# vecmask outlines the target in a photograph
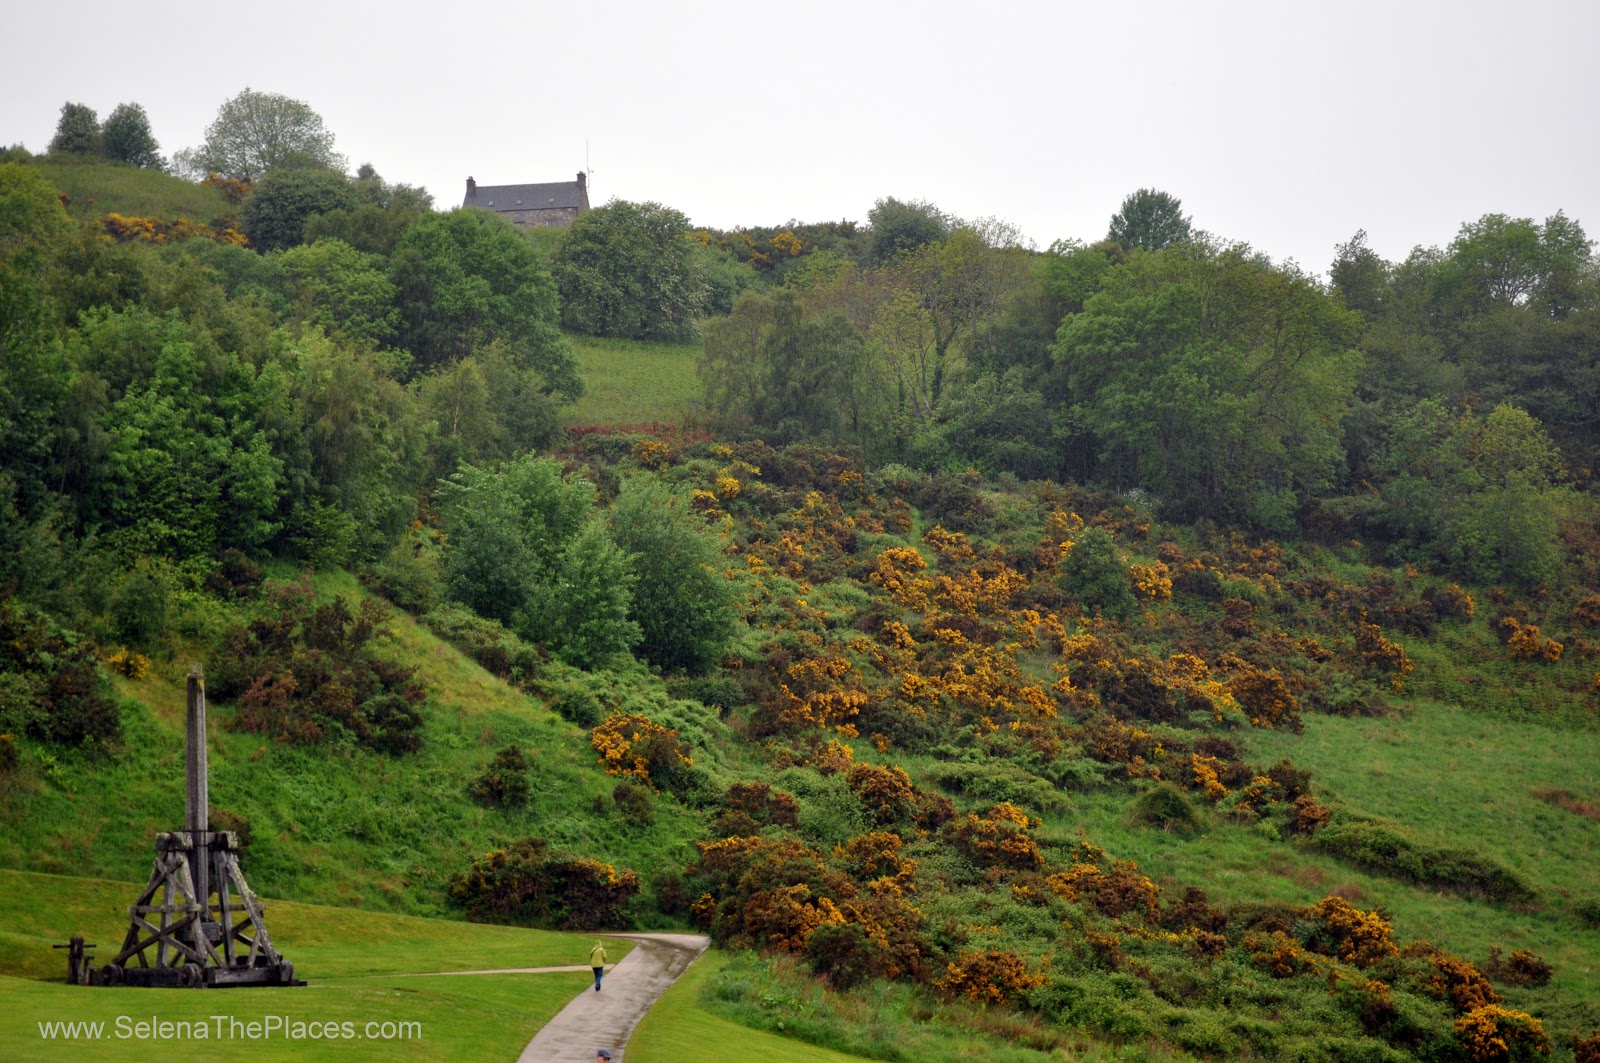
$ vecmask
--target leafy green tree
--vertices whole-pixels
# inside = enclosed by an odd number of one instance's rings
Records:
[[[105,121],[101,136],[101,148],[107,158],[141,168],[164,169],[164,161],[159,153],[159,145],[152,133],[148,117],[143,107],[136,103],[120,103]]]
[[[34,167],[13,163],[0,164],[0,448],[6,470],[12,475],[18,513],[29,520],[39,514],[62,484],[56,472],[62,451],[57,425],[71,408],[72,377],[55,337],[57,317],[49,295],[49,279],[70,243],[74,228],[51,184]]]
[[[373,347],[393,335],[399,321],[395,306],[396,292],[383,261],[377,256],[364,254],[337,239],[325,239],[285,251],[279,261],[288,278],[298,317],[305,323],[320,326],[329,334],[360,346]]]
[[[62,105],[55,134],[47,149],[52,153],[85,154],[98,154],[101,147],[101,132],[96,111],[84,104],[69,102]]]
[[[545,583],[540,586],[516,626],[525,637],[544,642],[564,661],[581,668],[594,669],[619,656],[626,656],[641,639],[640,625],[629,617],[636,577],[624,552],[614,543],[602,520],[592,519],[564,544],[558,563]]]
[[[1389,286],[1389,265],[1367,245],[1367,234],[1364,229],[1357,231],[1350,241],[1336,246],[1336,256],[1330,268],[1329,277],[1332,287],[1344,297],[1346,306],[1371,318],[1381,314]]]
[[[719,662],[737,627],[734,586],[724,575],[725,560],[715,535],[689,508],[685,500],[654,479],[638,478],[625,481],[608,521],[615,541],[628,555],[636,577],[631,614],[643,633],[637,652],[650,663],[670,671],[702,672]]]
[[[205,337],[175,314],[159,318],[140,308],[119,312],[105,311],[82,324],[89,337],[75,355],[85,372],[110,373],[114,397],[102,415],[107,447],[89,497],[89,517],[125,555],[153,554],[180,559],[209,557],[226,545],[249,551],[260,549],[276,534],[282,464],[250,414],[248,396],[250,368],[208,350]],[[111,357],[128,357],[121,367]]]
[[[1463,443],[1468,456],[1467,475],[1460,483],[1467,490],[1444,528],[1446,554],[1467,577],[1482,582],[1508,582],[1531,586],[1554,579],[1560,572],[1558,521],[1568,508],[1569,493],[1557,483],[1564,471],[1560,455],[1541,425],[1524,410],[1500,404]]]
[[[308,540],[324,537],[328,520],[340,514],[349,522],[349,547],[363,556],[383,551],[412,516],[425,469],[425,433],[414,396],[395,380],[387,358],[340,344],[314,330],[294,339],[287,354],[283,387],[296,429],[279,438],[286,459],[303,469],[306,480],[296,491],[295,521],[290,533]]]
[[[444,566],[448,594],[483,615],[515,627],[541,580],[547,583],[558,567],[567,545],[587,522],[594,503],[594,486],[582,478],[564,475],[558,463],[531,454],[501,467],[464,466],[443,485],[439,499],[447,537]]]
[[[1153,490],[1176,513],[1222,515],[1268,528],[1287,529],[1296,506],[1307,497],[1330,487],[1343,466],[1342,419],[1351,402],[1359,356],[1353,349],[1360,319],[1297,272],[1274,269],[1246,247],[1193,242],[1158,252],[1132,256],[1105,275],[1100,290],[1063,323],[1054,352],[1065,368],[1075,403],[1071,415],[1092,432],[1101,445],[1101,476]]]
[[[860,334],[837,311],[821,318],[807,314],[797,293],[782,288],[769,296],[749,292],[740,296],[731,315],[705,323],[702,355],[697,366],[706,390],[708,405],[724,423],[762,425],[774,439],[791,440],[831,436],[855,418],[854,385],[865,361]]]
[[[533,248],[508,221],[481,210],[460,210],[425,216],[407,229],[392,259],[392,275],[400,293],[401,345],[411,353],[420,369],[447,365],[496,342],[504,343],[518,366],[541,374],[544,392],[575,399],[583,392],[572,350],[558,329],[555,285]]]
[[[276,169],[259,180],[241,208],[241,223],[245,234],[254,248],[263,252],[289,249],[304,241],[307,220],[318,214],[339,210],[352,210],[357,206],[356,194],[349,180],[341,173],[329,170],[299,169]]]
[[[703,312],[708,292],[701,259],[691,238],[687,218],[680,212],[654,202],[637,203],[618,200],[580,215],[570,228],[553,257],[550,267],[560,294],[562,325],[588,335],[655,340],[678,340],[693,335],[695,318]]]
[[[1063,591],[1079,603],[1088,612],[1096,612],[1112,618],[1127,619],[1137,608],[1131,587],[1129,569],[1118,553],[1111,533],[1104,528],[1088,527],[1080,532],[1063,562],[1060,583]]]
[[[1142,188],[1124,198],[1119,210],[1111,218],[1107,239],[1129,250],[1136,248],[1148,251],[1157,251],[1188,240],[1192,232],[1190,218],[1182,213],[1180,200],[1167,193],[1153,189]]]
[[[462,463],[476,464],[506,460],[553,443],[562,432],[556,402],[543,391],[537,372],[517,366],[504,345],[495,343],[451,365],[440,367],[414,383],[424,412],[434,432],[434,466],[439,476],[448,476]]]
[[[1558,212],[1540,225],[1529,218],[1515,219],[1492,213],[1464,226],[1451,243],[1434,277],[1435,297],[1445,311],[1457,317],[1498,307],[1516,307],[1535,300],[1540,311],[1559,318],[1572,308],[1575,287],[1590,259],[1593,245],[1580,225]]]
[[[419,214],[430,212],[434,205],[433,196],[423,187],[385,181],[370,163],[365,163],[358,168],[354,182],[359,200],[364,205],[372,205],[384,210],[400,209]]]
[[[363,202],[353,209],[337,209],[313,215],[307,219],[304,230],[305,242],[310,243],[329,238],[338,239],[362,252],[387,257],[393,253],[406,229],[425,214],[404,202],[382,207],[370,202]],[[358,181],[357,194],[361,194]]]
[[[1023,264],[1015,248],[995,247],[973,228],[963,226],[950,233],[943,242],[924,246],[899,255],[892,270],[915,299],[926,319],[930,349],[925,354],[928,406],[936,408],[941,400],[953,350],[982,323],[997,316],[1008,284],[1016,280]]]
[[[893,262],[897,256],[944,240],[955,226],[955,221],[933,204],[922,200],[901,201],[891,196],[878,200],[869,212],[866,257],[868,266],[882,266]]]
[[[346,160],[334,151],[334,135],[325,128],[323,120],[307,103],[278,94],[258,92],[248,88],[222,104],[200,147],[180,152],[174,161],[179,169],[197,177],[212,172],[255,182],[274,168],[344,170]]]

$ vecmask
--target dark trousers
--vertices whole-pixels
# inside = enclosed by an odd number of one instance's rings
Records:
[[[603,966],[597,966],[593,968],[595,983],[595,989],[599,990],[601,985],[604,968]]]

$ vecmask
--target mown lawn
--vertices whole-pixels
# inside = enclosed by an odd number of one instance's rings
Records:
[[[0,1060],[147,1059],[154,1053],[203,1051],[207,1058],[248,1061],[288,1058],[314,1060],[508,1060],[585,985],[586,973],[404,977],[432,972],[571,965],[585,962],[590,938],[510,927],[476,925],[269,900],[265,917],[275,943],[309,986],[215,992],[70,986],[64,983],[65,955],[50,946],[80,932],[98,947],[97,958],[108,961],[122,937],[126,909],[139,887],[137,883],[0,871],[0,997],[8,1003],[0,1020]],[[226,1023],[218,1039],[215,1015],[245,1024],[274,1017],[296,1023],[338,1023],[339,1038],[291,1038],[281,1030],[255,1037]],[[38,1024],[57,1021],[102,1022],[105,1034],[97,1041],[45,1039]],[[165,1038],[139,1036],[134,1022],[190,1022],[188,1031]],[[195,1025],[208,1027],[204,1043],[193,1037]],[[399,1023],[419,1023],[401,1040]],[[617,941],[619,957],[633,945]],[[379,1023],[367,1038],[367,1022]]]

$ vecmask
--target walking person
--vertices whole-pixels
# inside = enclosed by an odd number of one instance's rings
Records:
[[[607,952],[602,942],[596,941],[590,952],[589,959],[590,964],[593,969],[595,982],[593,989],[597,992],[601,991],[601,986],[604,969],[607,959]]]

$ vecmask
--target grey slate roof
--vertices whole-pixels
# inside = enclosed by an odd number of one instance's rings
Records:
[[[478,185],[466,195],[463,206],[500,211],[577,208],[588,207],[586,191],[576,181],[568,182],[495,186]]]

